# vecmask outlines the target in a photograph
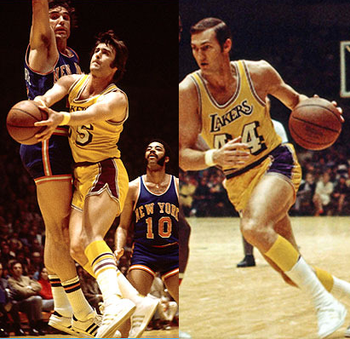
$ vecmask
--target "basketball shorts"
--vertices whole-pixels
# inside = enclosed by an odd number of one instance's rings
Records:
[[[39,184],[47,181],[68,180],[72,180],[72,166],[73,162],[72,155],[68,140],[66,129],[60,129],[56,134],[52,135],[50,139],[33,145],[20,145],[20,156],[24,166],[34,180],[36,184]]]
[[[263,175],[269,174],[278,175],[287,181],[293,188],[295,197],[300,185],[302,174],[300,165],[298,162],[293,145],[288,143],[286,143],[279,146],[271,152],[267,158],[256,166],[251,168],[243,173],[226,180],[225,185],[230,200],[236,209],[238,211],[242,211],[246,206],[252,192],[261,179]]]
[[[145,271],[149,273],[154,276],[157,271],[161,274],[163,280],[178,273],[179,271],[179,244],[174,244],[169,246],[163,247],[158,247],[146,246],[137,242],[134,242],[133,249],[129,271],[136,269],[140,269]]]
[[[128,190],[129,178],[123,163],[120,159],[110,158],[97,163],[84,163],[76,164],[74,171],[74,188],[72,202],[72,207],[78,210],[83,210],[86,197],[93,195],[98,195],[105,191],[107,191],[109,195],[119,206],[119,214],[123,209]]]

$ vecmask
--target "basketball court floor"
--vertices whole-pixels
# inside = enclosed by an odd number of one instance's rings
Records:
[[[310,301],[301,291],[284,283],[280,275],[268,265],[258,251],[254,250],[257,266],[250,268],[236,268],[236,264],[244,257],[238,218],[188,218],[192,228],[190,243],[190,259],[184,279],[180,287],[180,329],[192,335],[193,339],[297,339],[317,339],[317,318]],[[339,278],[350,281],[350,219],[346,217],[292,217],[292,225],[301,253],[309,264],[323,268]],[[344,325],[329,338],[344,338],[344,332],[350,323],[350,296],[342,301],[349,311]]]

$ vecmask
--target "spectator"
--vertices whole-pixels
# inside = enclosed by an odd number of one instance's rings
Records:
[[[43,330],[42,313],[42,299],[39,293],[41,289],[41,285],[36,281],[28,277],[23,275],[23,271],[22,264],[17,261],[11,262],[10,269],[11,276],[8,280],[10,286],[14,293],[14,298],[17,302],[20,310],[23,310],[26,314],[29,321],[30,327],[30,334],[36,336],[46,334]]]
[[[11,260],[15,259],[15,257],[11,255],[10,251],[10,247],[8,243],[6,241],[2,241],[1,244],[1,257],[0,262],[2,263],[3,267],[8,267],[8,262]]]
[[[10,313],[14,324],[13,329],[16,336],[25,336],[25,332],[21,327],[20,321],[20,317],[18,311],[18,306],[13,300],[13,293],[8,283],[8,280],[3,277],[3,267],[0,262],[0,311],[2,315],[0,319],[0,337],[9,337],[8,330],[8,326],[9,322],[8,313]]]
[[[41,253],[37,251],[33,251],[30,260],[30,264],[28,270],[28,275],[34,279],[38,281],[40,277],[39,273],[44,265],[43,263],[43,259]]]
[[[347,200],[349,193],[349,189],[346,183],[346,178],[345,176],[341,176],[338,181],[334,188],[331,198],[333,213],[331,214],[339,215],[343,215],[343,211],[344,205]]]
[[[194,193],[193,199],[192,209],[190,214],[194,216],[198,216],[200,217],[207,216],[210,199],[210,191],[208,185],[208,178],[204,175],[200,180],[200,181]]]
[[[184,176],[183,181],[181,181],[181,183],[179,191],[181,204],[184,212],[185,216],[189,216],[193,201],[193,196],[195,192],[197,186],[193,182],[192,178],[189,176]]]
[[[315,193],[316,187],[315,179],[313,174],[309,172],[310,173],[306,173],[306,175],[305,179],[301,184],[297,194],[296,203],[295,201],[294,211],[299,215],[308,215],[313,214],[314,210],[314,206],[313,199]]]
[[[329,206],[331,199],[331,195],[333,191],[333,184],[330,180],[330,175],[328,172],[324,172],[320,180],[317,182],[316,187],[315,194],[313,200],[315,204],[316,209],[315,214],[315,216],[324,215],[322,214],[329,212],[324,210],[329,210]]]
[[[39,294],[42,298],[42,310],[47,312],[51,312],[54,308],[54,303],[51,286],[48,276],[48,272],[45,266],[42,266],[40,270],[39,271],[39,279],[38,281],[41,286],[41,290],[40,290]]]

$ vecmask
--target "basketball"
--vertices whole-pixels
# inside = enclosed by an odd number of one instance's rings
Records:
[[[7,119],[6,123],[8,132],[13,139],[18,142],[22,144],[28,145],[32,145],[38,143],[37,139],[35,137],[36,134],[44,130],[47,127],[38,127],[34,126],[35,122],[47,119],[47,113],[39,108],[37,103],[33,101],[28,100],[24,100],[19,102],[12,107],[7,115]]]
[[[297,105],[291,113],[289,120],[289,128],[291,135],[295,142],[304,148],[310,150],[322,150],[331,146],[337,139],[341,132],[342,126],[342,122],[339,111],[337,109],[332,103],[325,99],[313,97],[303,101]]]

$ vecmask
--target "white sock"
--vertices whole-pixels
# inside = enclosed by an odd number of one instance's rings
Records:
[[[337,299],[341,299],[345,297],[350,297],[350,283],[333,276],[333,282],[334,280],[333,286],[331,292]]]
[[[117,270],[114,268],[110,268],[108,269],[103,270],[105,271],[99,272],[97,276],[96,274],[96,279],[99,285],[100,289],[102,293],[103,299],[106,306],[109,305],[116,303],[120,300],[122,294],[118,285],[117,278]]]
[[[322,305],[331,301],[332,301],[332,297],[326,290],[309,266],[301,256],[297,262],[290,271],[284,273],[293,280],[301,289],[303,291],[309,295],[317,309]]]
[[[62,282],[62,285],[67,295],[67,297],[72,307],[74,316],[79,320],[83,320],[87,318],[87,316],[93,312],[92,308],[86,299],[82,291],[80,285],[80,281],[77,275],[75,278]]]
[[[134,302],[135,303],[141,302],[143,298],[143,297],[132,285],[122,273],[118,270],[117,272],[118,282],[119,287],[123,297],[128,299]]]
[[[61,284],[61,282],[57,275],[50,275],[52,274],[48,275],[51,286],[51,288],[54,301],[54,310],[61,315],[65,317],[71,317],[73,312],[71,306],[64,289]]]

